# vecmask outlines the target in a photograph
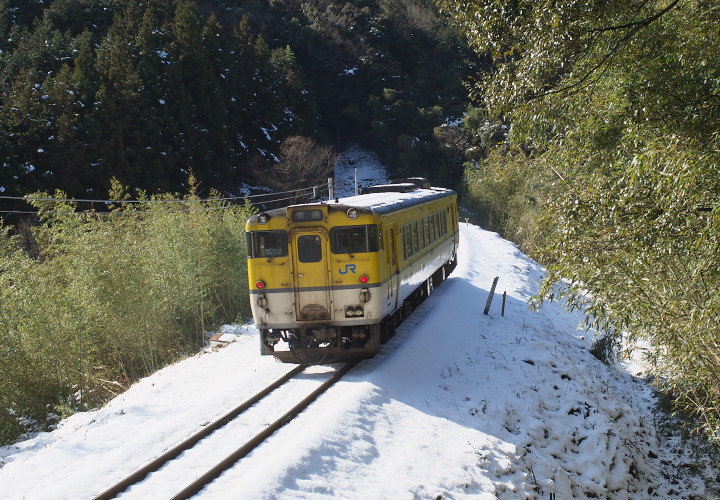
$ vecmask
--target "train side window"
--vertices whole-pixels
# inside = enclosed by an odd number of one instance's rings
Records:
[[[378,227],[375,225],[365,225],[361,226],[355,226],[335,227],[331,229],[331,244],[332,252],[336,254],[349,253],[377,252],[379,248]]]
[[[438,239],[435,221],[436,223],[436,218],[434,214],[430,216],[429,220],[430,224],[432,241],[436,241]]]
[[[395,243],[395,233],[393,228],[391,228],[389,233],[390,237],[389,243],[388,243],[391,250],[391,263],[394,267],[396,264],[397,259],[396,256],[396,251],[394,241]]]
[[[379,227],[375,225],[366,226],[366,243],[368,252],[377,252],[382,245],[380,236]]]
[[[412,223],[409,223],[407,227],[408,227],[408,256],[412,257],[414,249],[413,246],[413,232]]]
[[[426,246],[429,246],[432,241],[429,224],[429,217],[425,217],[423,220],[423,224],[425,229],[426,241]]]
[[[413,223],[409,223],[410,233],[410,255],[413,256],[417,251],[417,246],[416,241],[417,235]]]
[[[301,235],[297,237],[298,255],[299,262],[308,263],[318,262],[322,261],[322,241],[319,235]]]
[[[413,239],[412,237],[413,247],[413,253],[417,253],[420,249],[419,242],[419,233],[417,221],[416,221],[412,223],[412,233]]]
[[[287,232],[280,230],[274,230],[272,231],[255,231],[247,232],[247,246],[249,258],[267,258],[288,256],[288,249]]]
[[[412,256],[411,229],[410,225],[406,224],[403,229],[404,238],[405,260]]]

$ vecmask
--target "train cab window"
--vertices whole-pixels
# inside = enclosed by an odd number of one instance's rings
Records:
[[[297,239],[298,260],[303,263],[310,263],[322,261],[322,243],[320,235],[300,235]]]
[[[286,256],[288,252],[288,247],[287,232],[280,230],[274,230],[270,231],[256,231],[246,232],[247,240],[248,256],[251,258],[269,258]]]
[[[336,227],[331,229],[331,244],[332,252],[336,254],[349,253],[377,252],[379,248],[378,229],[376,225],[365,225],[361,226],[354,226]]]

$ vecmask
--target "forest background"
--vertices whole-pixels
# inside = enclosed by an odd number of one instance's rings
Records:
[[[58,189],[75,198],[105,198],[113,176],[125,185],[154,192],[183,191],[190,170],[201,182],[201,188],[235,195],[246,182],[275,186],[283,182],[282,142],[294,135],[340,150],[355,141],[376,150],[401,174],[426,174],[439,184],[457,184],[462,177],[462,162],[444,156],[443,130],[434,131],[450,117],[462,118],[469,100],[461,81],[477,69],[477,58],[457,30],[452,30],[429,4],[405,0],[344,2],[172,0],[56,0],[47,2],[0,0],[0,84],[3,90],[0,112],[0,188],[6,196]],[[304,179],[292,179],[294,187]]]
[[[242,315],[243,291],[228,286],[222,276],[242,276],[242,266],[205,247],[221,234],[226,252],[245,251],[240,220],[253,208],[219,200],[240,193],[248,183],[281,190],[315,183],[329,171],[334,152],[355,141],[376,150],[397,176],[421,175],[458,190],[475,221],[500,233],[547,266],[549,272],[542,299],[565,296],[600,334],[594,352],[608,361],[636,337],[650,341],[657,383],[711,436],[718,438],[720,427],[720,233],[719,172],[720,26],[718,1],[518,1],[398,0],[310,1],[70,0],[36,1],[0,0],[0,211],[29,206],[13,197],[55,190],[60,197],[126,200],[92,208],[124,216],[72,215],[79,207],[71,203],[31,202],[39,219],[6,227],[0,272],[3,349],[0,406],[11,410],[0,418],[4,440],[18,432],[19,417],[30,416],[42,427],[47,416],[93,406],[146,372],[198,347],[206,327]],[[111,262],[132,265],[126,248],[135,248],[143,268],[107,268]],[[121,297],[142,328],[123,328]],[[50,327],[66,350],[47,348],[42,332]],[[318,159],[314,168],[292,169],[308,155]],[[166,316],[155,320],[153,301],[162,298]],[[191,302],[170,304],[167,289]],[[113,235],[114,240],[88,240],[92,235]],[[90,247],[98,261],[86,269]],[[131,205],[140,198],[159,205]],[[53,311],[72,310],[59,321]],[[68,293],[42,294],[51,287]],[[171,199],[185,203],[182,214]]]

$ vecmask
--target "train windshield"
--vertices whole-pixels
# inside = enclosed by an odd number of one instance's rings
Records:
[[[375,252],[379,250],[378,232],[377,225],[364,225],[362,226],[356,226],[336,227],[331,229],[331,244],[332,252],[336,254],[349,253]]]
[[[288,241],[287,232],[280,230],[272,230],[270,231],[255,231],[247,232],[248,248],[248,256],[251,258],[267,258],[288,256]]]
[[[298,256],[299,261],[305,263],[322,262],[322,242],[320,236],[316,235],[302,235],[297,238]]]

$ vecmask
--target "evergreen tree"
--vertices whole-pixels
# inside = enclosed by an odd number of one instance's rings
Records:
[[[10,0],[0,0],[0,50],[5,51],[8,49],[8,45],[12,24],[10,8]]]
[[[41,188],[44,170],[44,149],[46,138],[51,135],[49,125],[45,119],[46,113],[43,97],[42,83],[37,81],[38,75],[37,71],[25,70],[16,77],[4,99],[4,103],[0,113],[0,120],[7,139],[6,147],[2,149],[3,187],[12,188],[11,193],[15,194],[20,187],[25,187],[31,191]]]
[[[98,142],[92,146],[98,153],[98,160],[93,172],[98,178],[109,181],[113,176],[123,181],[135,178],[137,186],[146,187],[140,160],[143,153],[145,134],[144,112],[141,95],[142,83],[136,67],[136,46],[134,42],[134,33],[141,20],[139,11],[133,2],[129,2],[122,14],[116,16],[105,38],[98,49],[98,66],[101,84],[96,97],[95,122],[99,128]]]

